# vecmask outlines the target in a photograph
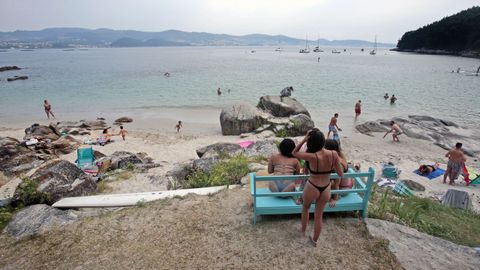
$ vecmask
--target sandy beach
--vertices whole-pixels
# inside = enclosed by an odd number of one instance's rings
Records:
[[[124,125],[129,133],[125,141],[118,136],[114,137],[115,142],[102,146],[93,145],[93,149],[108,155],[116,151],[126,151],[134,153],[145,152],[161,165],[145,174],[136,174],[130,179],[110,183],[113,193],[139,192],[166,189],[166,184],[168,180],[165,175],[175,164],[197,158],[195,149],[219,142],[230,142],[234,143],[249,140],[260,140],[255,135],[245,138],[237,136],[222,136],[218,120],[219,110],[215,109],[177,109],[168,109],[163,114],[145,113],[138,116],[118,113],[109,113],[106,123],[111,123],[120,115],[133,117],[134,121]],[[427,190],[415,194],[422,197],[439,198],[448,190],[452,188],[468,192],[471,196],[473,209],[480,212],[480,186],[466,186],[461,175],[453,187],[442,183],[443,176],[430,180],[412,172],[422,164],[433,164],[437,162],[445,169],[447,161],[445,157],[446,151],[428,141],[415,139],[403,136],[401,143],[393,143],[390,135],[383,139],[381,133],[373,133],[373,137],[361,134],[354,129],[353,117],[346,116],[338,121],[343,130],[340,134],[344,151],[349,162],[361,164],[362,171],[372,167],[376,170],[377,174],[376,178],[380,177],[382,164],[392,162],[401,169],[400,179],[407,179],[412,180],[424,186]],[[30,126],[32,122],[18,120],[15,124],[0,128],[0,136],[8,136],[21,140],[24,135],[24,128],[18,128]],[[316,126],[325,132],[328,119],[324,118],[314,118]],[[183,120],[184,126],[180,133],[176,133],[174,127],[178,118],[189,120]],[[93,131],[90,136],[75,136],[80,141],[87,137],[94,139],[99,135],[101,131]],[[60,157],[71,162],[76,160],[76,152]],[[468,165],[478,169],[478,158],[469,158]],[[39,124],[46,124],[53,122],[46,119],[37,119]],[[112,125],[110,132],[116,134],[119,130],[118,126]],[[67,119],[63,117],[56,120],[79,120],[75,118]],[[362,123],[362,117],[355,123]]]

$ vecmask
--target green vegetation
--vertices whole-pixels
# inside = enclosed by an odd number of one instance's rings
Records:
[[[135,165],[131,163],[128,163],[126,167],[126,170],[129,171],[133,171],[135,169]]]
[[[107,182],[103,180],[97,183],[96,194],[109,193],[112,189],[108,184]]]
[[[24,206],[35,204],[42,204],[48,202],[48,194],[41,192],[37,191],[38,183],[34,181],[27,177],[22,180],[22,181],[16,190],[18,197],[17,201],[17,205]]]
[[[286,129],[283,129],[279,130],[279,131],[275,133],[276,137],[284,138],[288,137],[288,131]]]
[[[242,177],[249,173],[248,164],[248,158],[242,155],[237,155],[232,157],[222,160],[214,165],[208,173],[200,170],[197,170],[187,177],[187,187],[191,188],[195,188],[213,186],[227,185],[239,183]]]
[[[444,18],[441,20],[420,28],[415,31],[411,31],[404,34],[397,44],[398,50],[415,50],[419,49],[434,50],[442,50],[450,52],[475,51],[480,54],[480,7],[472,7],[472,8],[462,11],[454,15]]]
[[[9,208],[5,207],[1,207],[0,210],[0,234],[6,226],[10,220],[13,214],[13,210]]]
[[[471,211],[452,208],[443,205],[427,198],[409,197],[400,197],[395,195],[387,189],[383,193],[376,192],[376,185],[371,194],[369,210],[369,217],[386,220],[408,226],[416,229],[419,231],[451,241],[455,243],[470,246],[480,246],[480,215]]]

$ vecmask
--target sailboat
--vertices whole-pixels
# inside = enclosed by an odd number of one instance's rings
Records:
[[[299,53],[310,53],[310,51],[308,45],[308,36],[307,34],[305,44],[305,48],[300,50]]]
[[[278,47],[274,50],[277,52],[282,52],[283,50],[281,46],[280,45],[280,39],[279,37],[278,42],[279,47]]]
[[[320,49],[319,46],[319,35],[317,41],[317,45],[314,49],[313,52],[322,52],[324,51]]]
[[[374,48],[371,52],[370,50],[370,55],[376,55],[377,45],[377,36],[375,36],[375,39]]]

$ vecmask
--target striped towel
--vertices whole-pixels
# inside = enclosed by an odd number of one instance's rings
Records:
[[[393,191],[402,196],[414,196],[414,194],[412,190],[411,190],[401,182],[397,182],[394,187]]]

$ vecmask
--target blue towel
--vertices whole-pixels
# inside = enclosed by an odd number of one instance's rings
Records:
[[[422,176],[426,177],[431,180],[440,176],[444,174],[445,172],[446,171],[440,168],[437,168],[436,170],[429,174],[428,175],[424,175],[420,174],[419,170],[418,169],[413,172],[415,173]]]

